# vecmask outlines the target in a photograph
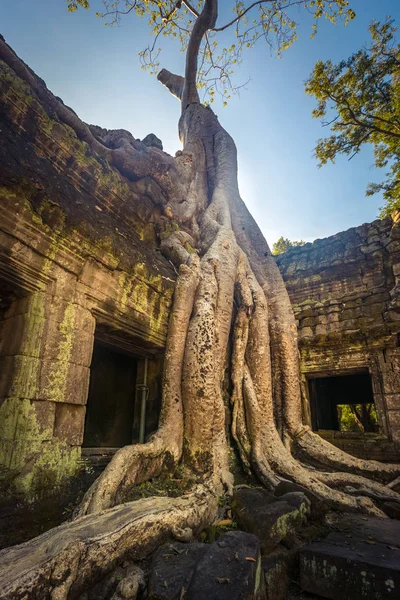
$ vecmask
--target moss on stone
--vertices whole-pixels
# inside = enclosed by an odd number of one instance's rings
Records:
[[[197,253],[196,247],[195,249],[189,242],[186,242],[184,245],[184,246],[186,250],[189,254],[193,254]]]
[[[53,437],[53,425],[50,415],[45,423],[39,421],[34,402],[30,398],[39,398],[39,378],[42,364],[41,357],[45,323],[45,296],[39,292],[31,295],[27,311],[24,315],[25,323],[20,354],[13,359],[14,374],[9,391],[10,396],[4,400],[0,408],[0,464],[5,466],[12,473],[17,474],[13,482],[14,488],[25,495],[28,499],[34,499],[46,479],[51,486],[60,483],[62,479],[74,473],[78,467],[80,449],[72,448],[62,441]],[[46,397],[56,402],[63,402],[72,351],[73,336],[75,331],[75,309],[73,303],[67,303],[60,329],[61,340],[56,363],[50,373]]]
[[[64,314],[63,320],[60,326],[60,340],[57,360],[51,370],[48,379],[46,390],[46,395],[52,402],[63,402],[67,385],[68,376],[71,365],[73,342],[75,331],[75,305],[70,301],[66,307]]]
[[[62,480],[75,474],[79,467],[80,447],[70,447],[64,442],[56,438],[52,438],[53,431],[51,426],[40,425],[33,403],[27,399],[15,397],[10,397],[5,400],[0,408],[0,464],[6,467],[12,479],[12,486],[16,492],[23,494],[27,500],[32,501],[43,491],[45,487],[51,488],[60,484]]]
[[[304,502],[302,502],[297,510],[293,510],[282,515],[278,518],[274,526],[271,530],[271,537],[280,537],[281,540],[286,539],[293,529],[293,525],[294,523],[298,524],[304,521],[309,511],[308,505]]]
[[[171,236],[171,234],[180,230],[179,224],[175,221],[171,220],[172,221],[165,221],[163,225],[163,231],[159,233],[159,239],[164,240]]]

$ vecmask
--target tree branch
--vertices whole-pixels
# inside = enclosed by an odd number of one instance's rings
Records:
[[[197,19],[195,23],[190,37],[186,55],[185,77],[181,100],[182,104],[182,113],[190,103],[200,103],[196,85],[197,81],[198,57],[200,46],[205,33],[215,25],[218,14],[218,0],[205,0],[204,7],[200,15]]]
[[[166,86],[171,93],[181,101],[184,84],[184,77],[170,73],[167,69],[163,69],[158,73],[157,78],[162,84]]]
[[[215,32],[219,32],[223,31],[228,28],[232,25],[237,22],[244,16],[253,8],[258,5],[265,4],[263,3],[271,2],[271,0],[257,0],[259,1],[254,2],[249,6],[241,12],[237,14],[237,16],[225,25],[218,28],[213,28],[214,33]]]
[[[186,0],[182,0],[182,2],[192,14],[198,18],[200,15],[198,11]]]
[[[341,99],[330,93],[326,90],[323,90],[327,97],[331,99],[338,107],[342,106],[343,109],[348,111],[350,117],[353,121],[353,125],[368,129],[372,131],[386,135],[390,137],[400,138],[400,134],[390,131],[381,128],[371,123],[365,122],[359,119],[356,115],[348,100],[345,98]]]

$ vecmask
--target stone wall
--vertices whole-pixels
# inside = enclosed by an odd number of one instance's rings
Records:
[[[305,416],[310,424],[309,393],[307,379],[314,376],[346,374],[368,368],[371,375],[375,403],[381,432],[400,445],[400,219],[395,214],[394,219],[378,220],[294,249],[275,257],[285,281],[294,309],[298,325]]]
[[[128,181],[77,137],[71,129],[57,120],[51,108],[37,98],[32,89],[17,76],[12,66],[0,60],[0,205],[0,473],[5,481],[29,497],[36,497],[44,487],[51,488],[79,470],[94,338],[142,359],[148,357],[153,360],[158,374],[165,342],[169,312],[176,274],[170,263],[159,252],[155,224],[165,202],[161,189],[150,178]],[[153,428],[158,415],[148,414]],[[154,405],[160,399],[150,398]]]

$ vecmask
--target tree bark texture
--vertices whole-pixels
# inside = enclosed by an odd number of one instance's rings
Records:
[[[161,497],[144,499],[120,505],[102,513],[96,513],[61,525],[26,543],[0,551],[0,587],[2,600],[28,599],[35,600],[60,600],[78,598],[90,583],[101,579],[113,568],[125,560],[139,561],[167,540],[173,537],[183,541],[198,533],[212,520],[216,510],[217,497],[200,489],[189,495],[177,499]]]

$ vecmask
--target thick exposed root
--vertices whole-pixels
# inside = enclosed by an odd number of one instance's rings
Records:
[[[240,389],[242,384],[245,415],[241,422],[246,423],[251,446],[251,461],[255,471],[263,483],[271,487],[280,475],[308,488],[322,500],[326,501],[333,509],[349,511],[362,511],[375,516],[386,516],[371,500],[372,493],[365,494],[370,498],[360,498],[347,494],[345,490],[331,489],[329,482],[321,479],[317,472],[311,472],[304,468],[291,454],[289,449],[283,442],[274,424],[271,367],[268,319],[268,310],[264,294],[251,269],[245,256],[241,259],[245,266],[246,278],[238,277],[239,296],[245,299],[245,310],[239,309],[235,324],[233,361],[232,370],[235,383],[234,400],[240,404],[241,398]],[[382,487],[376,484],[375,493],[383,494]],[[248,291],[250,291],[252,300],[250,305]],[[246,351],[242,350],[246,340]],[[242,382],[237,380],[242,375]],[[361,488],[358,495],[362,495]]]
[[[90,487],[74,514],[75,518],[85,515],[100,512],[119,503],[125,491],[134,486],[160,474],[167,461],[173,462],[173,456],[167,452],[165,441],[160,438],[157,441],[142,445],[131,445],[121,448],[114,456],[103,472]]]
[[[383,483],[388,483],[400,475],[400,465],[383,463],[372,460],[365,460],[354,457],[337,448],[313,432],[307,427],[301,426],[298,433],[293,439],[295,448],[301,458],[320,468],[329,468],[335,471],[343,471],[358,475],[379,481]]]
[[[233,298],[237,301],[231,362],[232,394],[232,433],[245,468],[252,468],[264,485],[273,490],[282,476],[305,486],[335,509],[385,516],[371,500],[385,497],[384,489],[353,481],[350,494],[335,478],[305,468],[291,454],[292,448],[299,448],[307,461],[337,471],[348,471],[384,482],[393,480],[400,472],[399,467],[354,458],[341,451],[303,427],[296,326],[289,298],[277,266],[260,231],[240,198],[237,183],[236,149],[232,138],[224,131],[212,111],[195,102],[183,108],[179,129],[185,146],[195,146],[201,139],[204,154],[197,148],[196,153],[204,159],[204,177],[196,188],[203,208],[191,230],[202,260],[191,259],[196,267],[185,302],[182,295],[183,272],[178,279],[168,338],[164,384],[163,410],[159,432],[148,444],[121,450],[85,499],[82,513],[100,510],[117,501],[121,490],[160,472],[170,458],[179,459],[183,445],[184,463],[195,471],[211,476],[215,490],[231,489],[232,479],[229,470],[222,385],[233,312]],[[187,233],[172,234],[161,246],[174,262],[188,261],[186,247]],[[182,91],[176,80],[163,71],[163,82],[179,95]],[[182,320],[175,307],[180,301]]]
[[[232,395],[231,393],[232,416],[231,430],[233,438],[237,446],[243,467],[249,472],[251,465],[251,442],[248,433],[243,395],[243,386],[245,355],[247,345],[249,329],[249,313],[253,304],[250,290],[246,282],[243,257],[241,256],[239,260],[236,287],[236,296],[239,307],[237,311],[233,332],[233,343],[231,363]]]
[[[331,509],[349,512],[361,512],[374,516],[385,517],[386,515],[368,498],[354,497],[342,491],[333,489],[321,481],[316,473],[308,472],[290,453],[283,443],[274,425],[270,424],[265,427],[263,448],[264,464],[258,464],[259,471],[264,471],[265,476],[269,479],[271,471],[277,475],[290,480],[310,490],[322,501],[326,502]],[[249,372],[245,378],[245,394],[248,398],[252,398],[252,404],[256,404],[256,394]],[[265,463],[268,467],[265,473]]]
[[[394,491],[387,486],[360,476],[344,473],[328,473],[316,472],[316,477],[321,481],[332,488],[339,489],[353,495],[362,495],[378,501],[388,501],[400,503],[400,494]]]
[[[129,503],[61,525],[28,542],[0,552],[0,587],[2,600],[14,600],[18,598],[50,598],[54,600],[65,600],[79,597],[89,584],[93,584],[125,559],[140,560],[168,539],[174,537],[187,540],[214,521],[217,510],[217,498],[206,486],[199,486],[192,494],[179,498],[151,498]]]
[[[194,300],[193,311],[187,335],[182,384],[183,401],[185,418],[184,425],[184,462],[199,473],[209,472],[216,475],[216,486],[219,480],[231,488],[232,478],[229,472],[227,447],[225,435],[225,413],[221,387],[231,319],[233,290],[237,265],[237,247],[232,231],[228,228],[221,226],[213,243],[201,261],[201,280]]]
[[[179,272],[169,324],[163,381],[163,400],[158,431],[148,443],[126,446],[118,450],[105,470],[89,489],[76,512],[76,516],[98,512],[114,505],[125,491],[133,486],[159,474],[164,467],[170,467],[181,458],[183,439],[183,415],[181,381],[187,332],[195,295],[200,276],[200,267],[197,255],[190,256],[187,254],[188,265],[181,265]]]

